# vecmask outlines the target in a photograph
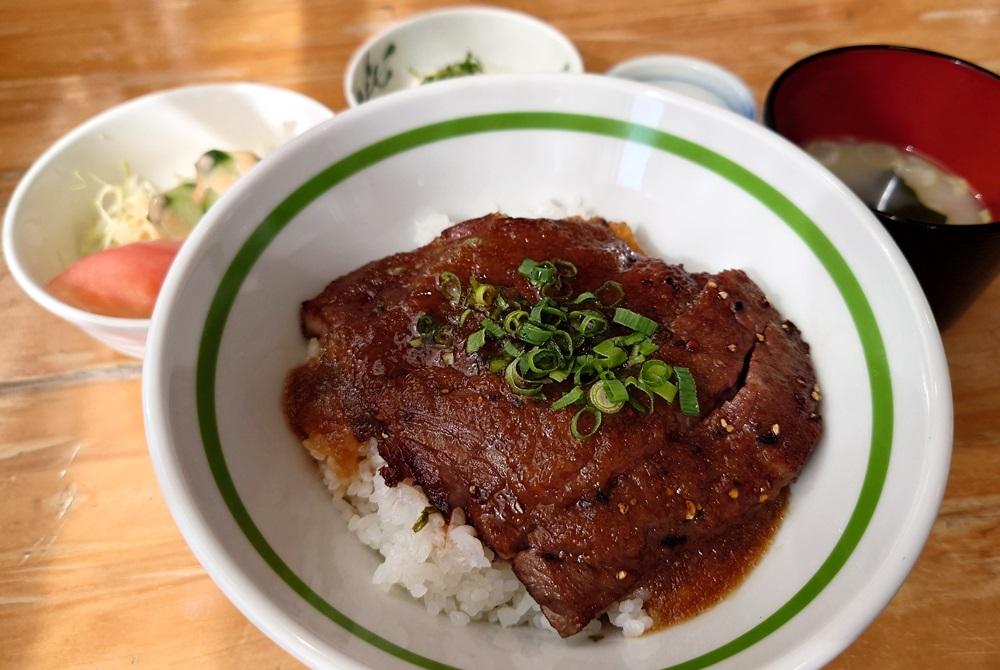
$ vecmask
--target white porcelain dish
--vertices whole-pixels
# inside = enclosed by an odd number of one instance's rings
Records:
[[[352,109],[286,146],[235,187],[234,194],[199,226],[170,272],[154,317],[143,383],[147,438],[163,494],[186,540],[218,585],[257,626],[301,660],[313,667],[531,669],[819,667],[842,650],[867,626],[900,586],[926,539],[942,496],[950,457],[953,412],[942,345],[922,293],[901,255],[864,205],[822,167],[784,139],[733,114],[668,92],[600,76],[498,77],[428,87]],[[285,373],[307,356],[297,309],[333,278],[373,259],[414,247],[424,233],[415,223],[436,212],[460,219],[492,211],[532,214],[555,199],[632,224],[647,250],[696,271],[743,267],[810,342],[824,397],[825,432],[817,451],[795,486],[785,519],[765,557],[742,585],[716,606],[684,623],[633,641],[612,634],[596,643],[567,642],[539,631],[480,624],[458,627],[403,595],[382,593],[370,583],[378,558],[347,531],[310,461],[287,428],[279,405]]]
[[[119,318],[95,314],[66,304],[46,292],[45,285],[80,256],[80,238],[96,217],[93,200],[99,186],[91,174],[109,183],[121,183],[123,164],[164,190],[177,184],[182,176],[193,177],[194,163],[208,149],[249,150],[263,156],[295,136],[331,117],[333,112],[315,100],[289,90],[253,83],[229,83],[184,87],[145,95],[111,108],[75,128],[49,148],[23,176],[5,212],[3,239],[5,258],[13,276],[30,297],[53,314],[67,320],[110,347],[131,356],[142,357],[150,319]]]
[[[618,63],[606,72],[610,76],[645,83],[688,96],[734,112],[752,120],[756,118],[756,104],[752,93],[745,83],[731,72],[712,62],[689,56],[673,54],[643,56]]]
[[[396,91],[418,86],[423,78],[449,65],[462,62],[469,53],[480,60],[484,74],[581,73],[584,67],[579,53],[567,37],[550,25],[522,12],[490,7],[456,7],[417,14],[391,26],[371,38],[354,53],[345,71],[344,92],[350,107]]]

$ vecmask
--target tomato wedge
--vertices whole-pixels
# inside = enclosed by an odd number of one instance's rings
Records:
[[[105,250],[85,257],[75,262],[49,282],[47,289],[53,296],[75,307],[98,314],[130,318],[147,318],[151,316],[156,299],[166,274],[180,247],[181,242],[162,240],[137,242]]]

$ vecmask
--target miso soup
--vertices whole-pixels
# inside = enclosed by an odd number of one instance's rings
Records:
[[[807,152],[826,166],[869,206],[883,212],[929,223],[974,224],[991,222],[992,216],[968,182],[938,165],[910,151],[899,149],[886,143],[864,142],[848,140],[815,140],[804,146]]]

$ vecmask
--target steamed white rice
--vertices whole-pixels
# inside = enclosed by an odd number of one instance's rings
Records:
[[[332,459],[313,453],[320,462],[324,482],[332,493],[335,506],[348,523],[348,527],[365,544],[378,552],[384,560],[374,571],[373,583],[387,593],[396,587],[423,603],[429,613],[446,615],[453,623],[461,625],[484,620],[506,627],[526,625],[553,631],[537,604],[514,574],[509,563],[496,557],[478,538],[474,527],[467,525],[462,509],[455,509],[448,524],[439,512],[430,513],[425,526],[418,532],[413,532],[413,526],[430,503],[420,487],[409,481],[389,488],[378,471],[384,463],[373,440],[363,445],[363,459],[354,478],[343,482],[337,475]],[[606,619],[627,637],[638,637],[652,626],[652,620],[642,608],[646,595],[641,590],[607,608]],[[578,635],[594,635],[602,630],[600,617],[589,624]]]

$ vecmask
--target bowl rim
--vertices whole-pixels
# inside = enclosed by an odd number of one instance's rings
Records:
[[[143,384],[143,396],[148,442],[157,478],[173,516],[191,548],[218,585],[240,610],[266,634],[305,663],[320,663],[334,659],[352,668],[365,668],[338,649],[319,650],[310,643],[310,634],[268,599],[259,586],[239,567],[216,533],[188,483],[170,433],[164,381],[169,378],[169,369],[178,362],[166,354],[171,343],[165,337],[171,319],[154,318]],[[938,382],[927,392],[948,402],[936,404],[930,413],[929,434],[936,439],[928,453],[929,469],[922,495],[913,505],[914,510],[901,530],[889,575],[862,596],[867,600],[859,616],[846,621],[842,616],[829,635],[816,637],[813,645],[795,647],[817,665],[829,661],[862,633],[902,585],[920,553],[935,520],[943,493],[951,454],[952,432],[952,407],[947,367],[939,333],[934,328],[928,305],[911,270],[883,228],[871,217],[863,223],[892,261],[901,283],[902,295],[916,310],[914,318],[927,326],[917,333],[928,361],[928,372]],[[574,78],[590,85],[664,100],[669,103],[695,108],[703,114],[767,132],[747,119],[733,120],[731,113],[668,91],[655,90],[641,84],[592,74]],[[402,111],[420,96],[436,97],[469,85],[458,82],[442,82],[439,86],[417,89],[403,96],[386,96],[363,108],[371,111],[391,107]],[[475,80],[473,86],[498,86],[541,81],[551,86],[572,85],[561,75],[499,75]],[[352,122],[360,113],[354,112],[334,118],[281,148],[281,156],[297,151],[298,144],[309,142],[311,137]],[[192,264],[197,244],[185,247],[167,280],[170,296],[181,289],[183,276]],[[814,162],[805,152],[780,136],[773,137],[777,150]],[[207,226],[197,228],[198,244],[212,234],[223,213],[219,209]],[[830,181],[832,187],[854,202],[858,211],[868,211],[842,183]],[[180,308],[171,302],[158,304],[158,313]],[[234,187],[247,190],[256,184],[247,181]],[[266,178],[260,172],[255,180]],[[275,169],[282,163],[271,162]]]
[[[584,71],[582,56],[570,38],[553,25],[535,16],[514,9],[488,5],[460,5],[418,12],[395,20],[366,39],[353,53],[346,66],[343,81],[343,93],[350,109],[362,104],[354,94],[354,75],[361,60],[374,44],[383,38],[402,30],[443,17],[466,15],[478,15],[487,20],[499,18],[514,19],[542,29],[565,49],[570,60],[568,73],[579,74]],[[379,95],[364,101],[367,104],[376,98],[386,97]]]
[[[848,52],[867,51],[877,53],[903,52],[948,61],[957,66],[971,70],[995,80],[1000,86],[1000,75],[968,60],[926,48],[880,43],[872,43],[843,46],[816,52],[797,61],[783,70],[771,85],[765,98],[762,113],[762,121],[765,126],[780,135],[776,127],[775,103],[779,90],[795,72],[813,62]],[[949,224],[931,223],[884,212],[871,206],[867,207],[879,218],[884,218],[896,223],[922,229],[941,235],[956,236],[990,234],[1000,233],[1000,218],[995,218],[989,222],[966,224]],[[1000,212],[994,215],[1000,217]]]
[[[261,82],[239,81],[235,82],[210,82],[180,86],[148,92],[122,101],[86,119],[61,136],[39,155],[21,177],[11,196],[4,213],[2,243],[5,261],[14,279],[31,299],[54,315],[75,323],[84,322],[91,325],[123,331],[141,331],[150,328],[151,318],[135,318],[111,316],[89,311],[69,304],[57,298],[31,277],[24,265],[14,243],[15,230],[23,200],[40,175],[69,147],[102,126],[134,111],[138,107],[183,95],[193,95],[221,90],[244,91],[256,91],[271,95],[287,96],[305,105],[324,110],[332,117],[334,112],[321,102],[297,91]]]
[[[701,75],[701,79],[694,79],[690,82],[711,91],[706,84],[714,82],[720,83],[728,89],[727,93],[732,94],[733,100],[724,100],[729,110],[753,120],[756,116],[757,110],[756,101],[750,88],[736,73],[715,62],[700,57],[678,53],[648,53],[617,62],[605,71],[604,75],[656,86],[659,80],[654,78],[637,78],[634,70],[644,67],[661,68],[680,65]],[[739,109],[729,106],[730,101],[738,104]],[[661,77],[670,78],[661,74]]]

